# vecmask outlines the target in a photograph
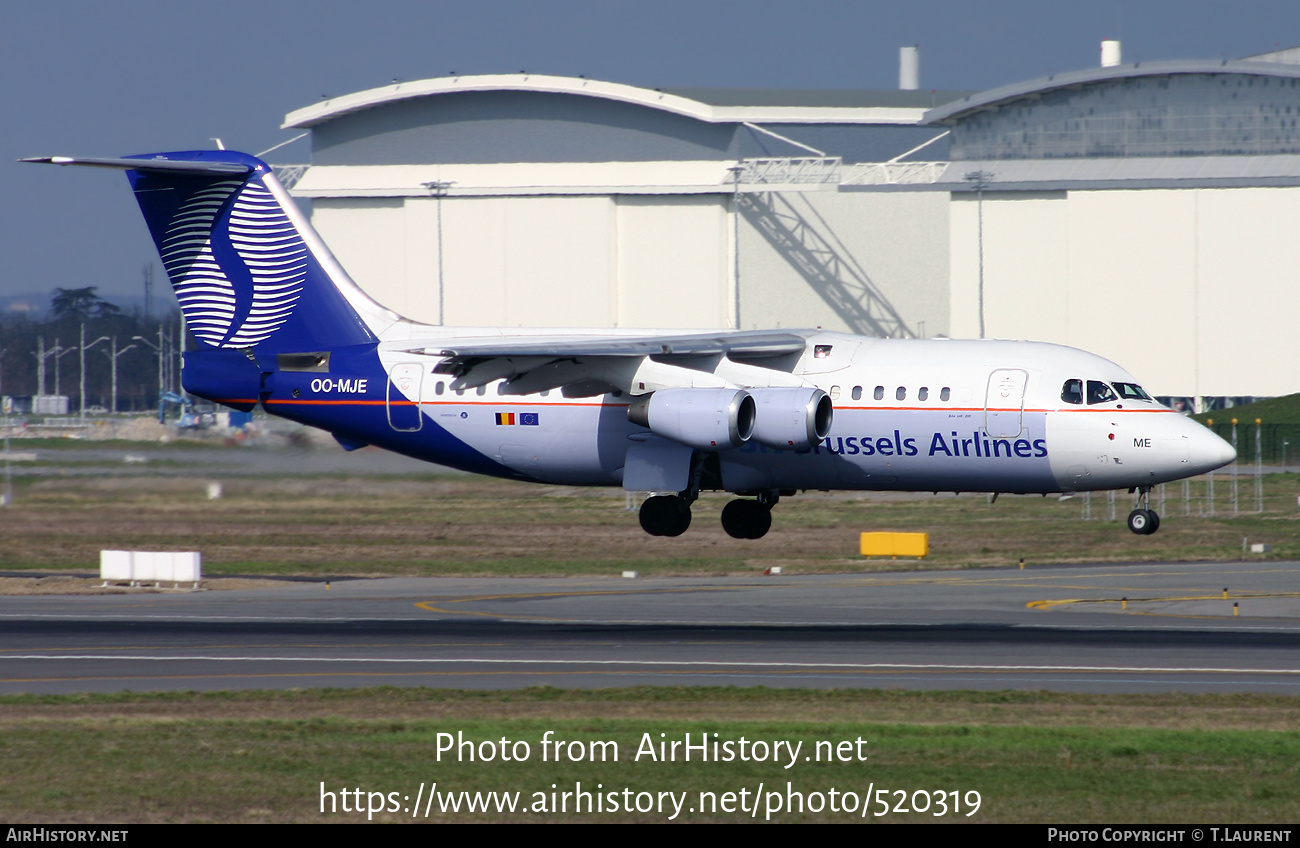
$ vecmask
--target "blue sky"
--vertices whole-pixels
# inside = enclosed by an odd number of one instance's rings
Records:
[[[18,157],[51,154],[114,155],[209,146],[216,135],[230,147],[257,153],[293,136],[278,127],[286,113],[329,96],[449,73],[529,72],[585,76],[653,87],[722,86],[773,88],[895,88],[899,46],[920,44],[922,88],[983,89],[1097,64],[1101,39],[1122,38],[1125,61],[1240,57],[1300,43],[1300,4],[1292,0],[1246,0],[1235,4],[1189,0],[932,2],[664,0],[556,0],[552,2],[371,0],[367,4],[334,0],[229,0],[220,4],[149,0],[106,2],[50,1],[7,5],[0,33],[0,189],[4,212],[0,236],[0,302],[11,295],[93,285],[110,298],[139,296],[142,264],[157,258],[121,173],[16,165]],[[308,146],[300,141],[269,157],[275,161],[306,161]]]

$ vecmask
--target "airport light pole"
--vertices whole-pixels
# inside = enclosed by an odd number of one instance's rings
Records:
[[[63,356],[74,352],[74,348],[63,348],[59,343],[59,339],[56,338],[55,344],[55,348],[50,351],[48,355],[53,355],[55,359],[55,379],[54,396],[60,396],[60,361]]]
[[[117,403],[118,396],[117,381],[117,361],[119,357],[130,350],[134,349],[137,346],[133,344],[119,350],[116,347],[116,336],[111,338],[111,351],[103,351],[105,355],[109,358],[111,365],[111,411],[114,415],[118,412]]]
[[[732,220],[733,224],[733,247],[734,329],[741,330],[740,258],[739,230],[740,200],[740,188],[742,175],[746,169],[744,165],[739,164],[726,169],[732,174],[733,188]]]
[[[422,183],[435,198],[436,208],[436,226],[438,263],[437,267],[438,277],[438,321],[440,325],[446,325],[444,283],[443,233],[442,210],[442,201],[455,181],[434,180]]]
[[[985,310],[984,259],[982,201],[984,191],[994,175],[990,172],[978,170],[966,173],[962,179],[971,182],[977,194],[978,242],[978,266],[979,270],[978,295],[979,329],[979,338],[985,338]]]
[[[5,397],[2,401],[5,418],[5,433],[4,442],[5,464],[5,490],[3,495],[0,499],[0,506],[8,507],[13,504],[13,496],[11,462],[11,449],[10,438],[12,430],[12,398]],[[4,353],[0,353],[1,358]]]
[[[158,355],[158,397],[160,402],[166,390],[164,387],[164,358],[166,354],[166,349],[163,343],[163,331],[161,323],[159,326],[159,341],[156,345],[148,339],[138,335],[132,337],[133,341],[139,341],[156,351]]]
[[[86,408],[85,399],[85,354],[86,350],[92,347],[100,342],[109,340],[109,337],[105,336],[100,337],[88,345],[85,341],[85,325],[83,321],[80,327],[80,352],[79,356],[80,372],[80,382],[79,386],[80,394],[80,398],[79,417],[84,421]]]

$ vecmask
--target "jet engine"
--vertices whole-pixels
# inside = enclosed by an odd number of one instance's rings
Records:
[[[755,402],[747,391],[737,389],[681,388],[659,390],[633,399],[628,409],[628,419],[662,437],[699,450],[718,451],[734,448],[746,442],[755,429]]]
[[[833,405],[829,396],[821,389],[805,387],[790,388],[758,388],[749,390],[756,404],[756,417],[752,437],[756,442],[775,449],[807,450],[820,444],[829,434],[833,416]]]

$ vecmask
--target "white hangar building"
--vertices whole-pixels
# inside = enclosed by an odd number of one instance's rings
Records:
[[[890,337],[980,336],[1037,339],[1079,346],[1114,359],[1135,372],[1152,393],[1214,404],[1226,396],[1273,396],[1300,390],[1287,364],[1300,356],[1300,287],[1294,286],[1300,243],[1289,234],[1300,210],[1300,67],[1271,56],[1244,61],[1118,65],[1059,75],[983,93],[900,91],[653,90],[600,81],[524,74],[442,78],[398,84],[323,101],[287,115],[285,126],[311,130],[312,165],[281,169],[295,196],[312,201],[312,221],[358,283],[382,303],[414,319],[451,325],[682,328],[822,327]]]

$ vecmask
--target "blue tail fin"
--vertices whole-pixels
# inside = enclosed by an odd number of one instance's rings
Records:
[[[257,349],[269,352],[321,350],[376,341],[374,334],[345,294],[361,295],[307,225],[267,165],[254,157],[231,151],[194,151],[131,157],[142,165],[127,172],[190,329],[199,344],[214,348]],[[367,298],[355,305],[375,307]],[[165,162],[172,167],[149,167]]]
[[[128,157],[122,160],[85,160],[67,163],[126,167],[136,196],[179,301],[188,328],[201,347],[268,352],[319,351],[376,341],[377,324],[396,318],[356,289],[303,217],[267,165],[254,157],[232,151],[188,151]]]

